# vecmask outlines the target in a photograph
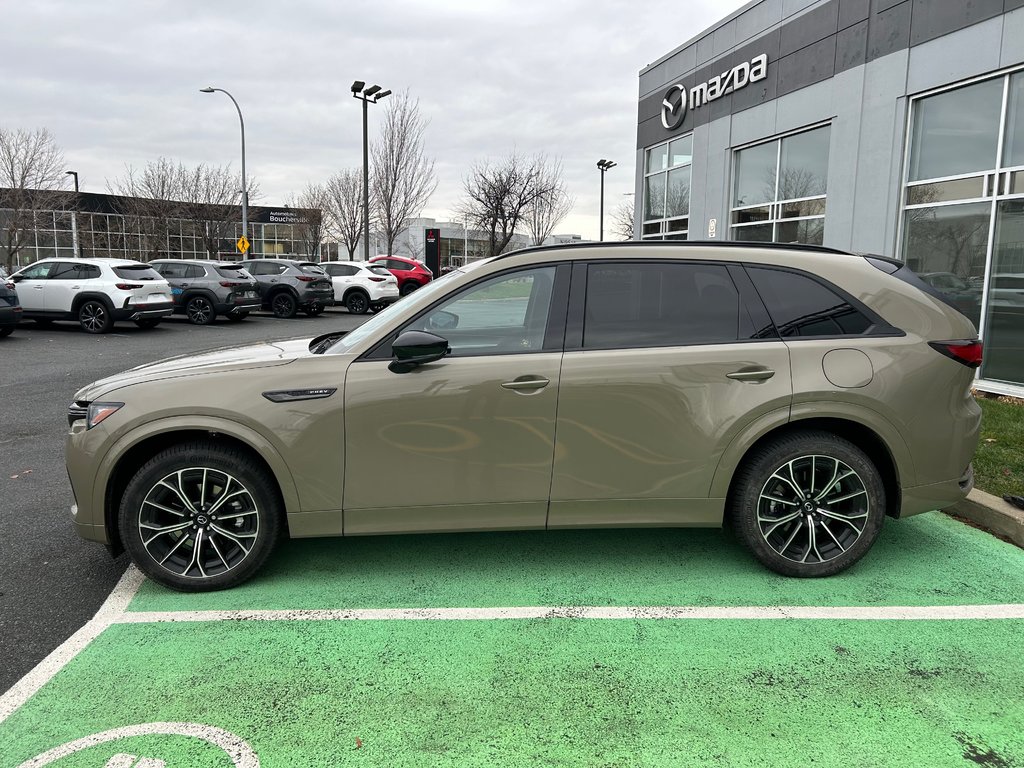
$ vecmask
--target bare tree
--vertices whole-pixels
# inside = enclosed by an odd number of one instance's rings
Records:
[[[64,157],[53,136],[45,128],[29,131],[19,129],[13,130],[0,128],[0,188],[4,189],[0,199],[0,255],[9,272],[19,252],[32,243],[32,238],[40,213],[45,210],[67,210],[72,206],[73,194],[62,189],[67,180]]]
[[[612,232],[622,240],[633,240],[635,235],[634,228],[634,219],[635,209],[633,201],[623,201],[612,214]]]
[[[344,169],[327,180],[325,187],[325,197],[323,207],[329,233],[345,246],[348,253],[349,260],[353,260],[362,234],[364,214],[361,173],[359,169]]]
[[[239,207],[241,196],[237,175],[230,166],[212,166],[201,164],[192,169],[179,165],[181,202],[180,209],[183,235],[190,235],[200,241],[209,258],[216,259],[222,248],[234,252],[234,225],[240,221]],[[260,193],[258,185],[251,177],[247,180],[250,202],[259,197]]]
[[[119,198],[115,201],[116,210],[124,216],[128,231],[139,234],[141,251],[137,256],[145,260],[158,258],[180,250],[171,246],[172,233],[178,234],[182,212],[179,200],[181,196],[182,167],[166,157],[148,163],[141,172],[127,165],[124,177],[107,182],[108,190]]]
[[[533,245],[541,245],[552,233],[557,225],[570,213],[575,201],[567,192],[562,175],[562,168],[560,160],[550,160],[539,154],[536,159],[538,167],[537,185],[541,191],[531,204],[524,210],[524,218]]]
[[[407,221],[420,213],[437,186],[434,160],[426,157],[424,151],[424,138],[426,122],[419,112],[419,103],[406,92],[395,96],[387,108],[379,139],[372,146],[372,168],[370,181],[373,207],[378,226],[383,235],[389,255],[397,236],[406,226]]]
[[[484,232],[487,242],[487,256],[499,255],[507,248],[515,232],[525,224],[524,217],[537,200],[553,193],[550,175],[544,173],[545,158],[541,155],[526,159],[515,152],[496,164],[486,161],[474,165],[464,183],[467,199],[463,202],[460,216],[474,227]]]
[[[321,246],[325,238],[327,222],[324,212],[327,206],[327,186],[309,183],[297,199],[290,197],[285,206],[297,209],[298,220],[293,226],[294,237],[301,243],[306,259],[319,262]]]

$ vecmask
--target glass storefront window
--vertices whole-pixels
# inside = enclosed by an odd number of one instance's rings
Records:
[[[998,202],[986,317],[985,355],[981,373],[982,378],[1015,384],[1024,384],[1024,198]]]
[[[1024,166],[1024,72],[1018,72],[1010,77],[1006,131],[1004,141],[1004,148],[1003,167]]]
[[[824,126],[739,150],[735,154],[735,170],[731,236],[734,240],[787,242],[822,244],[824,231],[830,136],[830,126]]]
[[[909,181],[939,178],[975,172],[994,167],[996,156],[1003,91],[1002,78],[975,84],[922,99],[915,105],[912,131]]]
[[[641,239],[687,239],[692,159],[692,135],[687,135],[648,149],[646,155],[643,213],[644,220],[641,226]]]

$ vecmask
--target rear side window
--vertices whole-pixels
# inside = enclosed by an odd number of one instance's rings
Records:
[[[215,269],[218,275],[225,278],[240,279],[246,279],[250,276],[241,263],[236,265],[218,265]]]
[[[634,348],[734,342],[738,339],[740,308],[739,294],[725,266],[688,263],[669,263],[625,264],[608,263],[588,265],[583,335],[583,349]]]
[[[748,266],[747,270],[767,308],[776,327],[782,337],[807,337],[861,335],[871,330],[874,325],[873,321],[839,294],[807,275],[783,270]]]
[[[113,268],[114,274],[123,279],[130,280],[158,280],[162,279],[159,273],[148,265],[140,264],[138,265],[132,265],[118,266]]]

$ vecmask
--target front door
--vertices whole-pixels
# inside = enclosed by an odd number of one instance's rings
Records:
[[[346,454],[344,509],[346,534],[427,531],[544,528],[548,506],[565,307],[562,297],[569,270],[541,265],[484,279],[424,311],[376,350],[349,366],[345,387],[345,430]],[[400,375],[389,370],[391,342],[405,330],[424,330],[447,338],[452,352],[443,359]]]
[[[21,306],[25,312],[42,312],[46,310],[44,295],[44,290],[48,275],[53,267],[55,262],[43,262],[29,266],[17,274],[21,279],[17,281],[16,288]]]

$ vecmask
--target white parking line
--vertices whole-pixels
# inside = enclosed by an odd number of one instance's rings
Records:
[[[939,620],[991,620],[1024,619],[1024,604],[997,604],[993,605],[929,606],[855,606],[851,607],[769,606],[706,607],[690,606],[551,606],[529,607],[278,610],[237,610],[158,612],[126,612],[115,619],[115,623],[136,623],[246,621],[438,620],[442,621],[528,619],[617,619],[782,620],[889,620],[912,621]]]
[[[1005,620],[1024,619],[1024,604],[959,605],[955,606],[860,606],[838,607],[799,606],[561,606],[462,608],[389,608],[298,610],[245,610],[138,612],[126,610],[145,577],[131,565],[94,617],[50,654],[0,698],[0,724],[28,700],[108,627],[114,624],[134,624],[171,622],[268,621],[438,620],[444,621],[529,619],[582,619],[767,620],[849,620],[862,621]]]

